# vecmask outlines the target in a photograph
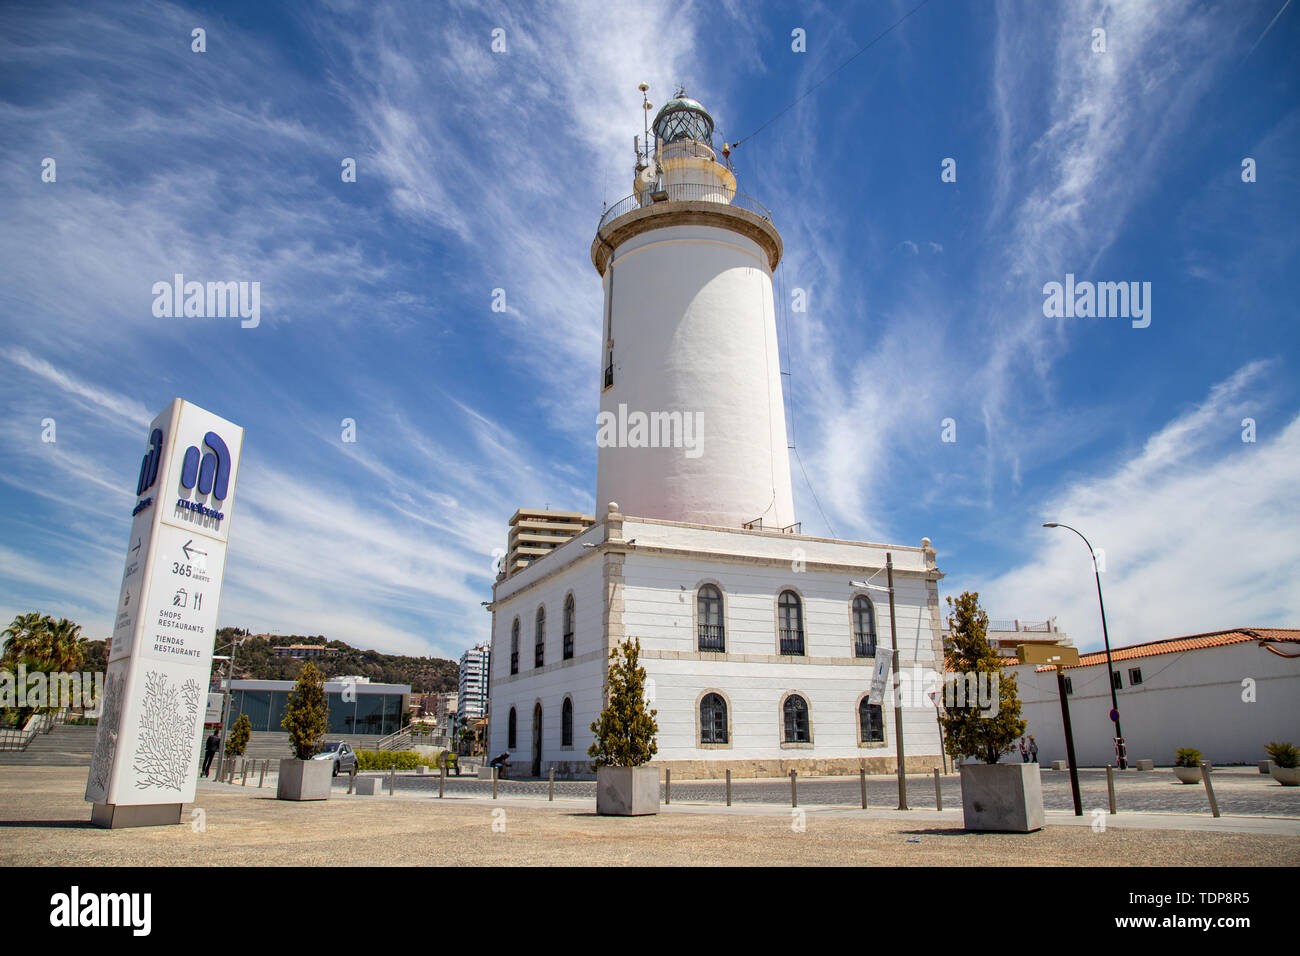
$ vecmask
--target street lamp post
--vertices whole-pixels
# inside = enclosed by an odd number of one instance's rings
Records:
[[[1056,522],[1043,523],[1044,528],[1064,528],[1073,532],[1080,537],[1088,548],[1093,561],[1102,624],[1112,708],[1111,714],[1115,728],[1116,751],[1119,770],[1127,769],[1126,749],[1123,744],[1123,735],[1120,722],[1115,683],[1115,676],[1110,647],[1098,567],[1095,553],[1086,537],[1075,528]]]
[[[222,711],[222,718],[218,752],[217,780],[221,780],[224,767],[227,731],[229,720],[229,710],[234,660],[237,648],[246,638],[235,640],[232,636],[231,651],[227,664],[227,676]]]
[[[901,695],[901,658],[897,636],[893,574],[892,553],[886,553],[887,589],[870,583],[870,579],[864,582],[850,581],[851,586],[879,590],[887,590],[889,597],[891,640],[892,646],[892,683],[894,690],[894,716],[899,804],[897,810],[908,810],[907,799],[903,726],[903,713]]]

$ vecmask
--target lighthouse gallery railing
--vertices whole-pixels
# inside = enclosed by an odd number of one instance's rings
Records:
[[[705,201],[720,202],[716,197],[729,193],[725,187],[717,184],[679,183],[664,185],[656,189],[648,190],[625,197],[605,210],[598,225],[598,233],[609,222],[635,210],[667,202]],[[725,204],[744,209],[767,221],[772,222],[771,212],[761,202],[736,190]]]

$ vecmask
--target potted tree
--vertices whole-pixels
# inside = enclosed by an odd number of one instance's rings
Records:
[[[1020,718],[1021,704],[1014,675],[1002,673],[999,655],[987,638],[988,617],[978,604],[978,593],[965,592],[955,601],[948,597],[951,644],[947,657],[947,668],[960,682],[973,673],[978,686],[988,689],[986,700],[955,701],[941,718],[946,752],[956,760],[966,758],[977,762],[961,763],[960,770],[965,829],[976,831],[1031,832],[1042,828],[1045,820],[1038,763],[999,763],[1000,758],[1011,750],[1026,729],[1026,722]]]
[[[319,672],[313,663],[309,661],[304,664],[295,687],[289,695],[282,725],[289,735],[294,757],[281,759],[280,764],[277,798],[288,800],[324,800],[330,797],[333,763],[329,760],[312,760],[319,748],[319,741],[326,731],[327,711],[323,683]]]
[[[231,728],[226,743],[226,756],[242,756],[244,753],[251,736],[251,724],[247,714],[241,713]]]
[[[606,705],[598,720],[589,725],[596,738],[588,752],[597,775],[597,813],[603,815],[647,815],[657,813],[659,805],[659,774],[656,768],[645,766],[657,752],[655,710],[647,707],[645,696],[645,670],[639,664],[639,639],[628,639],[612,650],[605,686]]]
[[[1288,742],[1279,743],[1271,741],[1265,748],[1270,758],[1269,771],[1274,780],[1283,786],[1295,786],[1300,785],[1300,749]]]
[[[1200,751],[1193,748],[1181,748],[1176,750],[1173,771],[1178,780],[1184,784],[1192,784],[1200,782],[1202,778],[1202,771],[1201,764],[1203,760],[1203,756]]]

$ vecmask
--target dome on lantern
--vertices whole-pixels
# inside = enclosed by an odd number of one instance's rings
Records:
[[[685,87],[679,89],[675,97],[663,106],[654,119],[653,130],[661,145],[686,140],[691,140],[711,146],[711,137],[714,127],[713,119],[701,103],[686,95]]]

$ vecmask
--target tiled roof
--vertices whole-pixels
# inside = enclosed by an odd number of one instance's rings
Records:
[[[1113,662],[1125,661],[1161,655],[1243,643],[1271,641],[1300,644],[1300,629],[1284,628],[1237,628],[1223,631],[1210,632],[1115,648],[1111,649],[1111,658]],[[1080,663],[1066,668],[1095,665],[1106,661],[1106,653],[1102,650],[1080,655]],[[1049,664],[1035,669],[1040,672],[1053,669]],[[1008,663],[1020,663],[1013,657]]]

